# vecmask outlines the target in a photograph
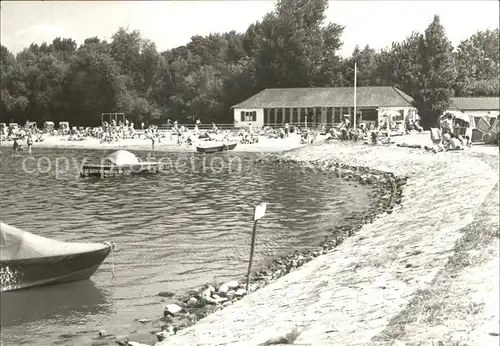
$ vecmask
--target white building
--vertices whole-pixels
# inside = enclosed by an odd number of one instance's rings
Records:
[[[499,97],[457,97],[452,99],[452,108],[453,106],[457,109],[465,113],[470,114],[476,117],[485,116],[494,113],[497,115],[500,112]]]
[[[459,97],[455,98],[452,98],[451,103],[450,110],[458,110],[464,113],[469,114],[473,116],[476,123],[476,125],[481,117],[496,118],[500,114],[499,97]]]
[[[344,115],[349,115],[353,122],[354,104],[354,87],[333,87],[331,88],[303,88],[265,89],[246,100],[232,107],[234,111],[234,121],[235,127],[259,127],[287,123],[297,125],[307,124],[313,126],[320,125],[328,125],[340,123]],[[391,120],[399,123],[415,111],[411,97],[395,87],[377,86],[375,87],[358,87],[356,94],[356,123],[376,124],[382,119],[378,116],[388,111],[398,111],[401,117]]]

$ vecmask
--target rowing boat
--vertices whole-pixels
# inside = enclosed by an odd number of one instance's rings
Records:
[[[227,151],[232,150],[237,146],[237,142],[233,142],[235,143],[224,144],[226,143],[210,144],[204,145],[200,145],[196,147],[197,152],[202,153],[211,153]]]
[[[1,291],[9,291],[22,289],[30,287],[84,280],[90,278],[106,258],[113,248],[113,243],[87,243],[67,242],[51,239],[34,234],[0,222],[0,285]]]

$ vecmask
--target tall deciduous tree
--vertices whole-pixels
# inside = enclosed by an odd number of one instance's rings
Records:
[[[323,84],[325,80],[319,77],[325,69],[325,62],[331,62],[336,49],[340,48],[340,36],[342,28],[333,24],[323,28],[325,14],[328,4],[327,0],[315,0],[311,1],[299,0],[282,0],[277,3],[275,12],[267,15],[262,22],[253,28],[255,47],[256,80],[259,87],[301,87],[314,86],[318,80]]]
[[[435,16],[433,21],[425,31],[425,33],[420,39],[418,59],[417,80],[421,90],[413,96],[415,100],[415,105],[419,112],[424,126],[431,126],[436,125],[441,114],[449,107],[451,98],[454,94],[453,86],[455,85],[457,74],[453,52],[454,49],[452,44],[446,36],[444,28],[441,24],[438,16]]]

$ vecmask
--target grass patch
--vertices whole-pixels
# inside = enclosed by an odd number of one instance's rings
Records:
[[[299,336],[300,334],[296,327],[292,331],[283,336],[279,337],[278,338],[269,340],[259,345],[261,346],[276,345],[284,344],[289,345],[294,344],[294,343]]]
[[[432,346],[469,346],[469,345],[461,341],[443,341],[439,340],[441,341],[432,341]]]
[[[465,292],[466,287],[463,287],[461,283],[454,280],[465,268],[478,265],[490,258],[490,254],[485,250],[499,237],[498,220],[498,204],[494,202],[498,200],[498,184],[490,193],[480,208],[472,223],[460,230],[464,234],[455,244],[453,253],[449,258],[445,266],[436,276],[428,288],[416,291],[408,305],[396,316],[390,322],[384,331],[378,335],[372,340],[387,342],[395,340],[402,340],[407,334],[406,328],[410,325],[422,327],[422,328],[445,324],[447,320],[452,319],[466,321],[471,319],[475,315],[482,311],[484,304],[472,302]],[[466,346],[460,341],[435,341],[432,345],[453,346]]]

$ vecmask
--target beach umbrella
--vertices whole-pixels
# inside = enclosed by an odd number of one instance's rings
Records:
[[[462,112],[458,111],[447,111],[442,114],[441,119],[442,119],[448,116],[448,115],[452,115],[454,117],[452,118],[458,119],[464,121],[468,123],[471,123],[471,116]]]
[[[481,117],[478,122],[477,126],[476,127],[484,133],[488,133],[492,127],[490,123],[486,117]]]
[[[139,164],[139,161],[137,157],[132,153],[128,151],[124,150],[118,150],[107,157],[108,161],[109,159],[113,164],[118,165],[124,165]]]
[[[500,123],[499,119],[495,119],[495,120],[491,128],[490,132],[496,135],[500,134],[499,133],[500,127]]]
[[[402,114],[398,111],[394,110],[384,110],[383,112],[382,110],[382,115],[389,117],[397,117],[401,115]]]

